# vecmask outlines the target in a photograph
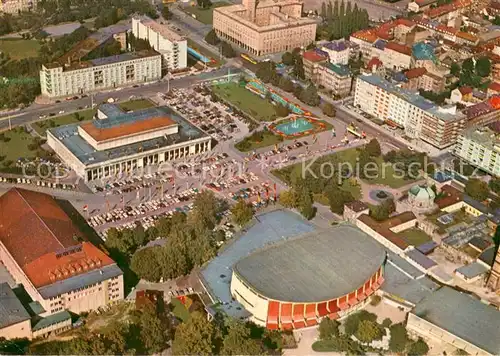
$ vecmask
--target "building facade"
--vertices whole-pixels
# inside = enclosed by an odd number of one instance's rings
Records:
[[[125,113],[115,105],[105,104],[98,109],[97,119],[90,122],[79,124],[73,124],[52,129],[47,131],[47,142],[65,164],[70,167],[87,182],[93,180],[114,176],[139,170],[144,170],[151,166],[157,166],[171,161],[206,152],[211,151],[211,137],[207,135],[174,112],[168,108],[153,108],[135,111],[131,113]]]
[[[324,64],[317,66],[317,84],[323,86],[327,90],[331,91],[334,96],[344,97],[349,95],[351,90],[352,82],[352,74],[347,66],[329,63],[324,63]]]
[[[465,126],[466,116],[456,111],[456,107],[440,107],[422,97],[418,93],[401,88],[387,81],[376,75],[367,74],[358,76],[355,87],[354,104],[367,113],[404,129],[407,136],[420,139],[427,142],[440,149],[448,147],[456,143],[459,134]]]
[[[84,241],[84,236],[52,197],[42,193],[13,188],[0,198],[0,212],[3,223],[0,227],[0,260],[17,284],[21,284],[33,300],[39,303],[40,307],[45,311],[44,317],[67,311],[75,313],[87,312],[123,299],[124,295],[123,280],[123,273],[111,258],[89,242]]]
[[[213,27],[219,38],[230,42],[240,47],[251,54],[258,56],[291,50],[297,47],[307,46],[315,40],[317,24],[316,20],[302,17],[303,2],[299,0],[282,0],[277,2],[270,0],[259,1],[255,0],[245,0],[240,4],[214,8],[213,17]]]
[[[169,71],[177,71],[187,68],[187,41],[186,39],[170,29],[165,25],[160,24],[153,20],[147,17],[138,18],[137,16],[132,19],[132,33],[136,38],[143,39],[149,42],[153,49],[162,55],[164,64]]]
[[[41,94],[52,98],[58,97],[76,95],[126,86],[131,86],[135,84],[161,80],[162,57],[158,52],[150,51],[131,52],[115,56],[95,59],[87,61],[81,61],[74,63],[54,63],[42,65],[40,73]]]
[[[4,1],[0,1],[0,13],[7,13],[15,15],[19,13],[19,12],[30,11],[36,7],[37,1],[38,0],[6,0]]]

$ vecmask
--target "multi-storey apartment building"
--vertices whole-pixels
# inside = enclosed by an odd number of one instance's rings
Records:
[[[147,50],[143,51],[126,53],[114,56],[83,61],[73,62],[69,59],[67,63],[58,62],[42,65],[40,76],[41,93],[48,97],[57,97],[82,94],[95,91],[115,88],[123,86],[130,86],[134,84],[155,81],[161,79],[161,67],[162,55],[152,50]]]
[[[236,45],[256,56],[291,50],[297,47],[307,46],[315,40],[317,21],[311,18],[302,17],[303,2],[299,0],[264,0],[260,1],[254,0],[243,0],[242,4],[214,8],[213,17],[213,27],[220,38]]]
[[[349,60],[350,53],[350,49],[348,45],[343,41],[335,41],[324,44],[322,47],[322,51],[326,52],[329,57],[329,61],[334,64],[338,64],[347,65]]]
[[[406,135],[412,138],[418,138],[431,144],[440,149],[448,147],[456,143],[458,135],[465,126],[466,116],[456,111],[456,107],[440,107],[422,97],[418,93],[404,89],[376,75],[367,74],[357,77],[355,88],[354,104],[362,110],[391,124],[404,128]]]
[[[39,303],[46,316],[70,311],[76,313],[89,311],[123,299],[124,295],[122,271],[110,257],[91,243],[86,241],[84,236],[59,205],[54,198],[47,194],[14,188],[0,197],[0,260],[17,284],[21,284],[33,300]]]
[[[0,1],[0,13],[18,14],[20,12],[25,11],[29,11],[36,7],[37,1],[38,0],[4,0]]]
[[[474,126],[466,129],[463,133],[459,135],[457,143],[454,151],[456,155],[473,165],[487,172],[496,176],[500,176],[500,134],[487,126]]]
[[[181,70],[187,68],[187,40],[166,26],[158,23],[144,15],[143,17],[134,17],[132,20],[132,33],[137,38],[143,39],[149,42],[153,49],[162,54],[164,65],[171,71]]]

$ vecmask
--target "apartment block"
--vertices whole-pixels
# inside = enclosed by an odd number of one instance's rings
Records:
[[[187,66],[187,40],[166,26],[161,24],[145,16],[141,17],[134,17],[132,20],[132,32],[135,37],[148,41],[154,50],[158,52],[162,55],[164,65],[170,71],[175,71],[185,69]]]
[[[86,61],[73,62],[68,59],[68,63],[58,62],[42,65],[40,76],[41,94],[49,97],[58,97],[82,94],[96,91],[110,89],[142,83],[160,80],[162,76],[161,74],[162,64],[162,55],[152,50],[144,50],[146,51],[131,52],[109,57],[99,58]]]
[[[299,0],[264,0],[260,1],[254,0],[243,0],[242,4],[238,4],[215,8],[213,14],[213,27],[220,38],[238,46],[250,53],[257,56],[292,50],[297,47],[306,46],[315,41],[317,22],[314,18],[302,17],[303,7],[303,2]]]
[[[456,106],[448,107],[440,107],[422,97],[416,92],[404,89],[376,75],[367,74],[358,76],[355,87],[354,104],[366,112],[385,121],[389,124],[403,128],[408,137],[421,139],[440,149],[448,147],[456,143],[458,135],[465,126],[466,116],[456,110]]]
[[[323,86],[327,90],[331,90],[332,95],[342,97],[348,96],[351,90],[352,82],[352,75],[348,67],[344,65],[335,64],[329,63],[324,63],[317,67],[317,76],[318,80],[315,84]]]
[[[457,143],[455,147],[454,153],[461,158],[473,165],[495,176],[500,176],[500,136],[497,131],[487,126],[474,126],[467,129],[461,134],[459,135]]]
[[[348,45],[343,41],[335,41],[324,44],[321,49],[328,54],[329,60],[332,64],[338,64],[347,65],[349,60],[350,54],[350,49]]]

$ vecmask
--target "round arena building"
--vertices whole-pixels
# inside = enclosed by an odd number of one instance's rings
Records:
[[[341,224],[326,230],[319,230],[300,237],[278,243],[257,251],[242,259],[234,265],[231,286],[231,294],[238,301],[252,314],[251,320],[270,329],[296,329],[315,325],[324,317],[328,316],[333,319],[342,317],[365,304],[369,296],[377,290],[383,282],[383,268],[387,253],[377,241],[353,225]]]

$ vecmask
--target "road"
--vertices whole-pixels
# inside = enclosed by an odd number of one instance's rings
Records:
[[[68,101],[63,100],[59,103],[43,105],[39,104],[34,104],[27,108],[22,110],[11,116],[11,125],[13,127],[40,120],[38,116],[63,111],[66,113],[76,111],[87,105],[90,107],[92,98],[88,97],[76,100]],[[98,93],[94,95],[94,103],[100,103],[105,101],[109,98],[113,98],[118,101],[128,100],[133,95],[137,97],[149,97],[154,95],[158,92],[166,92],[168,85],[166,81],[159,82],[132,88],[125,88],[112,91]],[[169,81],[172,88],[184,88],[200,82],[212,80],[223,77],[228,74],[228,68],[232,74],[240,73],[241,69],[234,67],[225,67],[208,73],[203,73],[199,75],[186,77]],[[4,130],[9,128],[9,121],[7,115],[0,116],[0,131]]]

